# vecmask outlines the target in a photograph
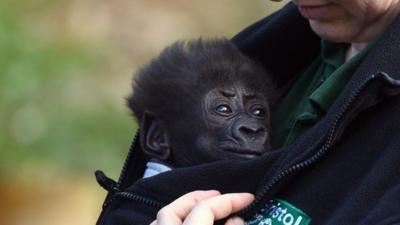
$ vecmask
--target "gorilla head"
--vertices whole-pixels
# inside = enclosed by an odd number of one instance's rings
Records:
[[[167,48],[156,58],[138,72],[134,77],[133,94],[128,97],[127,102],[129,107],[140,124],[140,141],[143,151],[151,157],[173,167],[183,167],[218,160],[230,158],[241,158],[246,159],[259,156],[269,149],[269,141],[270,115],[269,104],[272,88],[266,72],[261,66],[244,55],[229,41],[225,39],[216,40],[198,40],[186,42],[178,42]]]

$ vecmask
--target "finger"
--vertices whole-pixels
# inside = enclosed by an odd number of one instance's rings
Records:
[[[235,212],[236,212],[250,204],[254,199],[253,195],[249,193],[233,193],[231,194],[226,194],[218,196],[213,197],[202,201],[197,204],[187,216],[183,224],[198,225],[211,225],[214,221],[219,219],[224,218]]]
[[[182,220],[187,216],[195,205],[202,200],[203,200],[220,195],[220,192],[213,190],[208,191],[196,191],[188,193],[182,196],[160,210],[157,215],[157,224],[161,225],[169,225],[182,224]]]
[[[196,191],[188,193],[182,196],[171,203],[165,207],[163,209],[167,211],[174,214],[181,219],[184,219],[189,213],[196,204],[201,201],[221,194],[219,192],[215,190],[210,190],[208,191]]]
[[[227,225],[244,225],[245,223],[243,219],[239,217],[234,217],[229,219],[228,219],[226,223],[224,224]]]

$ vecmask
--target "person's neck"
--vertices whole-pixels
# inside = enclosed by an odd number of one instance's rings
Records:
[[[351,43],[349,47],[346,52],[345,59],[346,63],[348,61],[364,49],[368,44],[369,43]]]

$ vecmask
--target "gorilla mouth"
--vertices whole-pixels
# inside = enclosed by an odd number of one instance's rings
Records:
[[[249,158],[250,157],[257,157],[262,155],[262,151],[258,151],[258,150],[242,148],[234,147],[225,147],[221,149],[224,150],[222,151],[233,153],[236,155],[243,157]]]

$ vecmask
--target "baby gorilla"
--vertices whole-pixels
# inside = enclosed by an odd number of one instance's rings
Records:
[[[172,168],[190,166],[223,159],[238,158],[247,159],[262,155],[270,148],[269,141],[270,116],[268,98],[271,94],[272,86],[264,69],[259,65],[241,53],[229,40],[223,39],[216,40],[198,40],[186,42],[178,42],[167,48],[134,76],[133,93],[127,100],[128,105],[139,122],[141,148],[149,157],[151,162],[148,166],[146,177]]]

